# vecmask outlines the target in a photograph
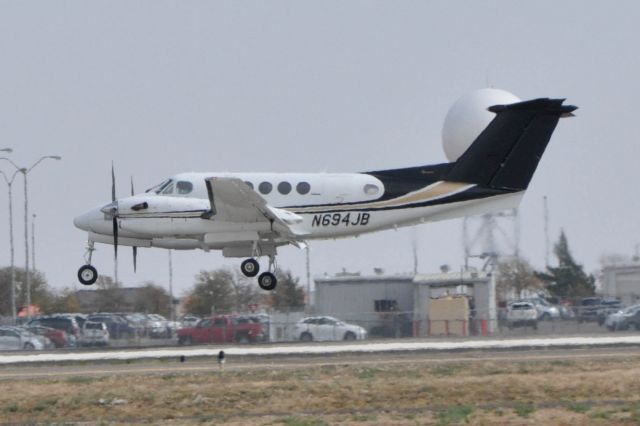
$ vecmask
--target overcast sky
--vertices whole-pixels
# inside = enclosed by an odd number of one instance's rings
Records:
[[[521,251],[537,268],[544,265],[543,195],[548,197],[552,241],[564,227],[575,257],[593,272],[602,253],[632,253],[640,241],[638,83],[639,2],[564,1],[319,2],[279,1],[229,2],[181,1],[0,1],[0,148],[13,147],[12,160],[24,166],[47,154],[61,155],[64,160],[42,162],[29,176],[30,211],[36,213],[36,264],[55,288],[76,285],[76,271],[83,262],[86,234],[72,226],[73,217],[110,199],[110,163],[115,162],[119,195],[128,195],[131,174],[140,191],[180,171],[347,172],[446,162],[441,145],[441,125],[450,106],[463,94],[488,85],[507,90],[521,98],[562,97],[580,107],[575,118],[561,120],[520,208]],[[312,276],[346,270],[370,273],[378,266],[392,274],[412,271],[412,238],[417,238],[420,272],[434,272],[444,263],[457,270],[464,262],[460,219],[337,241],[311,243]],[[168,282],[167,252],[160,249],[140,249],[137,275],[133,271],[129,248],[120,250],[120,277],[126,286],[151,280],[164,285]],[[238,268],[240,260],[223,258],[219,252],[174,252],[174,283],[179,292],[188,288],[199,270],[226,266]],[[16,264],[24,266],[22,179],[14,187]],[[9,265],[7,185],[0,185],[0,265]],[[305,253],[293,247],[281,249],[278,264],[304,278]],[[112,247],[99,244],[93,263],[102,274],[113,274]]]

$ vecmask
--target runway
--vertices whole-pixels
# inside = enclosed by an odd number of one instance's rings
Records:
[[[84,376],[96,377],[113,376],[182,374],[189,374],[219,371],[244,371],[270,369],[277,370],[310,367],[355,365],[364,366],[369,365],[438,364],[461,364],[491,361],[499,362],[504,361],[514,362],[592,359],[640,359],[640,347],[623,346],[625,347],[590,348],[534,349],[480,350],[464,352],[424,352],[414,351],[405,353],[397,352],[315,355],[293,355],[242,357],[227,356],[225,364],[221,368],[216,357],[188,359],[184,362],[176,360],[143,359],[135,362],[111,362],[75,363],[60,365],[37,364],[27,365],[7,365],[0,367],[0,380],[58,378]]]
[[[566,337],[488,339],[455,339],[437,340],[433,339],[415,340],[365,341],[354,343],[341,342],[301,344],[236,345],[222,346],[181,347],[142,349],[58,352],[38,353],[32,352],[0,355],[0,365],[17,364],[52,363],[102,361],[129,361],[147,359],[178,359],[181,355],[189,358],[204,357],[216,357],[221,349],[228,355],[237,357],[294,356],[409,352],[415,351],[428,352],[442,352],[478,350],[511,350],[557,348],[601,347],[622,346],[640,346],[640,335],[624,335],[622,336],[604,336],[586,337],[582,336]]]

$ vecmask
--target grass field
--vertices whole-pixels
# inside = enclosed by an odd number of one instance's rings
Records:
[[[21,379],[0,381],[0,417],[4,423],[59,423],[88,422],[92,424],[128,423],[133,424],[165,422],[171,424],[252,424],[297,426],[340,424],[344,425],[501,424],[640,424],[640,358],[632,356],[627,358],[559,360],[480,361],[427,363],[414,360],[393,364],[382,361],[361,365],[356,362],[311,367],[239,369],[230,369],[200,373],[138,374],[105,377],[75,376],[50,379]]]

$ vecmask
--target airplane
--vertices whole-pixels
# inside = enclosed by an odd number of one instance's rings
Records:
[[[77,271],[80,283],[90,285],[96,282],[99,273],[91,264],[94,243],[113,244],[116,257],[119,245],[133,247],[134,270],[138,248],[147,248],[221,250],[225,258],[246,258],[239,267],[246,277],[255,277],[260,271],[259,257],[267,256],[268,270],[258,276],[258,286],[267,291],[276,288],[275,261],[278,248],[287,245],[305,247],[307,240],[334,239],[434,221],[515,208],[526,191],[560,117],[572,116],[577,107],[563,104],[565,99],[540,98],[504,105],[494,105],[487,109],[496,115],[458,159],[449,163],[357,173],[182,173],[174,175],[143,193],[134,195],[133,186],[130,197],[116,199],[115,180],[112,167],[112,201],[74,218],[74,226],[89,233],[84,265]]]

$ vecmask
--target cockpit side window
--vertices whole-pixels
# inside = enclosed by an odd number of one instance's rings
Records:
[[[187,181],[178,181],[176,185],[176,190],[177,194],[184,195],[191,193],[193,190],[193,185],[191,182]]]

